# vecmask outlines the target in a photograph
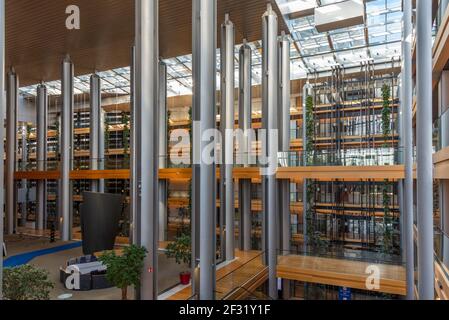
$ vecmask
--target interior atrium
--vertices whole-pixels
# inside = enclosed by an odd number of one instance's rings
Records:
[[[0,113],[3,117],[0,175],[0,208],[5,209],[0,228],[3,253],[0,263],[0,298],[13,300],[449,300],[449,0],[208,0],[0,0]],[[16,285],[30,288],[26,296]]]

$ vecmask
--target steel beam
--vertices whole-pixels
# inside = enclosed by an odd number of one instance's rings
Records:
[[[252,50],[245,40],[239,51],[239,128],[246,133],[242,145],[239,145],[239,151],[244,167],[249,167],[251,155],[251,144],[249,132],[252,126],[252,94],[251,90],[252,82]],[[239,182],[239,199],[240,221],[240,248],[245,251],[251,249],[251,231],[252,227],[251,206],[251,179],[241,179]]]
[[[67,241],[71,240],[72,234],[72,209],[71,193],[70,171],[72,168],[73,148],[72,150],[73,136],[73,112],[74,100],[73,87],[74,67],[68,55],[62,62],[62,81],[61,85],[62,97],[61,124],[61,145],[60,154],[61,158],[60,167],[61,172],[59,201],[60,201],[59,207],[62,224],[62,240]]]
[[[146,248],[148,253],[145,258],[142,272],[140,288],[140,299],[145,300],[157,300],[158,295],[157,282],[158,219],[158,163],[159,107],[158,103],[159,99],[159,45],[158,12],[159,0],[136,0],[135,12],[136,18],[135,43],[136,47],[135,76],[135,111],[137,142],[136,147],[136,163],[132,164],[137,166],[137,184],[138,188],[137,201],[137,215],[139,216],[136,227],[140,229],[140,245]]]
[[[167,102],[167,67],[165,63],[161,62],[159,72],[159,168],[162,169],[167,168],[168,161],[167,150],[168,128],[167,121],[168,123]],[[166,230],[168,222],[167,208],[168,192],[168,180],[159,180],[159,241],[166,241],[167,237]]]
[[[278,61],[278,18],[269,3],[268,8],[262,18],[263,24],[263,36],[262,43],[263,51],[262,60],[263,58],[262,66],[263,78],[262,82],[263,98],[262,116],[267,130],[267,142],[264,147],[263,154],[269,159],[277,156],[277,147],[273,146],[272,135],[277,129],[278,124],[277,120],[278,92],[279,88]],[[267,241],[266,246],[267,254],[269,295],[272,299],[277,299],[277,280],[276,276],[277,254],[277,239],[276,210],[277,204],[276,181],[275,174],[268,173],[265,179],[265,198],[264,209],[266,216]]]
[[[235,78],[235,58],[234,54],[235,36],[234,24],[229,19],[229,15],[226,14],[224,22],[221,27],[221,88],[220,121],[222,137],[222,143],[221,150],[222,162],[220,167],[221,173],[220,184],[221,182],[220,195],[221,204],[220,209],[220,216],[225,217],[225,224],[226,228],[225,235],[225,259],[229,261],[233,260],[235,256],[235,234],[234,229],[235,219],[234,196],[233,173],[232,174],[234,149],[233,136],[232,132],[234,128],[235,118],[234,100]]]
[[[46,86],[42,84],[37,87],[37,96],[36,100],[37,106],[37,129],[36,127],[37,135],[37,167],[38,171],[46,171],[47,165],[47,141],[48,119],[48,95]],[[44,223],[46,220],[47,203],[46,194],[46,180],[39,180],[37,183],[37,216],[36,230],[42,230],[46,228]]]
[[[210,144],[216,142],[206,139],[202,139],[201,135],[211,129],[215,129],[216,121],[216,95],[216,21],[217,7],[216,0],[194,0],[195,11],[193,19],[199,19],[198,25],[194,26],[194,44],[200,43],[198,47],[193,47],[199,51],[194,52],[196,61],[194,73],[200,79],[194,78],[194,82],[199,88],[194,93],[194,99],[198,109],[200,122],[199,127],[199,132],[194,132],[194,143],[193,148],[194,158],[199,158],[200,167],[199,188],[199,226],[200,230],[199,239],[200,254],[199,283],[199,299],[204,300],[211,300],[215,299],[216,241],[216,200],[215,160],[209,161],[205,157]]]
[[[90,151],[90,166],[91,170],[104,170],[104,113],[101,106],[101,79],[97,74],[93,74],[90,78]],[[91,181],[91,192],[104,192],[104,179],[100,180],[95,180]]]
[[[416,64],[417,70],[417,160],[417,207],[418,249],[418,286],[419,298],[423,300],[434,300],[434,267],[433,224],[433,181],[432,140],[432,7],[424,0],[417,0],[417,20],[416,24],[417,42],[417,60]]]

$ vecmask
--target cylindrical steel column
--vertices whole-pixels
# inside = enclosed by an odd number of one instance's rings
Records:
[[[290,150],[290,120],[291,95],[290,72],[290,48],[291,44],[289,39],[283,31],[279,41],[279,76],[280,80],[279,99],[279,104],[281,111],[278,121],[279,131],[279,150],[283,155],[283,165],[288,165],[289,154]],[[279,190],[279,200],[278,204],[280,215],[280,221],[279,228],[280,238],[279,236],[281,254],[289,254],[291,237],[290,226],[291,222],[290,211],[290,180],[278,180]],[[290,280],[282,280],[283,299],[290,299]]]
[[[417,0],[417,60],[416,64],[417,70],[417,184],[417,217],[418,239],[418,286],[419,298],[423,300],[434,300],[434,276],[433,221],[433,181],[432,140],[432,7],[424,0]]]
[[[0,116],[1,114],[3,119],[5,108],[5,99],[6,101],[5,92],[5,0],[0,0]],[[4,299],[3,298],[3,254],[0,255],[0,300]],[[4,159],[4,130],[0,130],[0,159]],[[0,219],[0,244],[3,244],[4,232],[4,219]],[[0,161],[0,181],[4,181],[4,161]],[[4,188],[0,188],[0,208],[3,208],[4,200]],[[0,212],[3,213],[3,209],[0,209]]]
[[[251,146],[249,130],[252,128],[252,94],[251,90],[252,76],[252,48],[244,40],[239,52],[239,128],[244,131],[245,135],[241,146],[239,143],[239,151],[244,166],[248,168],[251,154]],[[241,179],[239,182],[239,197],[240,223],[240,231],[239,231],[241,242],[240,246],[242,250],[251,250],[251,231],[252,227],[251,206],[251,180],[247,179]]]
[[[165,63],[161,62],[159,72],[159,168],[163,169],[167,168],[168,159],[167,152],[167,145],[168,127],[167,123],[168,119],[167,106],[167,67]],[[167,187],[168,180],[159,180],[159,241],[166,241],[167,239],[166,230],[168,221],[167,208],[168,191]]]
[[[72,211],[70,172],[72,165],[72,159],[73,151],[72,147],[73,137],[73,108],[74,104],[73,85],[74,67],[68,55],[62,62],[62,81],[61,85],[62,97],[61,124],[61,146],[60,153],[61,157],[60,168],[61,173],[60,184],[60,192],[59,197],[60,203],[59,207],[62,223],[62,240],[67,241],[71,240],[72,232]]]
[[[103,115],[102,117],[101,96],[101,79],[97,74],[93,74],[90,78],[90,147],[90,166],[91,170],[101,170],[101,163],[105,160],[100,157],[100,146],[101,142],[100,137],[102,136],[104,141],[104,134],[100,134],[103,127],[102,123]],[[100,181],[96,180],[91,180],[91,192],[102,192],[105,190],[99,190]],[[104,180],[102,184],[104,185]]]
[[[220,192],[220,215],[224,217],[226,229],[225,234],[225,259],[229,261],[233,260],[235,255],[235,246],[234,242],[235,234],[234,230],[235,216],[234,196],[233,175],[233,159],[234,153],[233,132],[235,120],[234,100],[235,78],[234,48],[235,44],[234,37],[235,36],[234,25],[229,19],[229,15],[226,14],[225,21],[221,27],[221,90],[220,121],[222,137],[221,153],[222,157],[222,162],[220,168],[220,181],[221,185]]]
[[[132,46],[131,55],[130,77],[131,79],[130,84],[131,94],[130,92],[131,120],[130,153],[130,211],[131,221],[130,226],[131,242],[136,245],[140,244],[140,231],[136,226],[140,226],[139,217],[137,213],[138,186],[137,179],[137,155],[136,151],[139,144],[136,125],[138,124],[137,112],[135,104],[135,71],[136,67],[135,62],[135,46]],[[140,292],[136,291],[136,299],[140,299]]]
[[[140,245],[146,248],[148,253],[145,258],[142,272],[140,288],[140,298],[144,300],[157,300],[158,295],[157,284],[158,219],[158,164],[159,104],[159,90],[158,86],[159,78],[159,31],[158,27],[159,23],[158,16],[159,0],[136,0],[135,12],[136,20],[135,40],[136,50],[135,88],[136,130],[138,137],[138,144],[133,145],[136,149],[136,157],[137,175],[138,192],[137,197],[137,215],[139,216],[136,227],[140,229]]]
[[[7,94],[6,127],[6,165],[5,169],[6,173],[6,220],[6,234],[12,234],[16,232],[16,220],[15,205],[15,188],[14,173],[16,166],[17,140],[17,117],[18,95],[18,78],[14,70],[12,68],[7,75],[7,86],[6,90]]]
[[[47,89],[45,85],[42,84],[37,87],[37,96],[36,100],[37,106],[37,129],[36,127],[37,135],[37,171],[46,171],[47,165],[46,166],[47,156],[47,141],[48,119],[48,98]],[[46,194],[46,180],[39,180],[37,183],[37,218],[36,229],[41,230],[45,229],[44,223],[46,215],[46,207],[47,203]]]
[[[278,125],[277,120],[278,96],[279,85],[278,64],[278,19],[270,4],[268,4],[268,8],[262,18],[263,22],[263,36],[262,43],[263,51],[262,60],[263,58],[262,66],[263,78],[262,82],[263,98],[263,116],[267,131],[265,150],[261,150],[267,158],[277,158],[277,148],[272,141]],[[267,219],[267,235],[266,242],[268,273],[269,295],[272,299],[277,299],[277,280],[276,276],[277,254],[277,243],[276,206],[277,208],[276,180],[275,173],[267,172],[265,187],[266,188],[264,200],[265,200],[264,208]]]
[[[200,163],[199,209],[200,217],[200,276],[199,291],[201,300],[210,300],[215,298],[215,259],[216,237],[215,233],[216,221],[216,206],[215,193],[216,185],[215,162],[210,162],[204,158],[208,147],[211,142],[209,140],[199,137],[198,141],[194,141],[194,153],[196,153],[195,149],[199,147]],[[201,43],[199,47],[199,68],[199,82],[196,78],[194,81],[199,87],[199,97],[195,97],[199,105],[200,121],[200,126],[199,134],[201,135],[208,130],[215,128],[216,122],[216,114],[215,110],[216,100],[216,13],[217,8],[216,0],[199,0],[197,5],[199,5],[199,32],[194,35],[201,38]]]
[[[404,201],[403,211],[404,217],[404,245],[406,260],[407,300],[414,300],[414,238],[413,234],[414,214],[414,197],[413,193],[414,187],[413,164],[413,155],[414,151],[413,144],[413,130],[412,109],[413,99],[412,76],[412,34],[413,30],[412,21],[412,5],[411,1],[404,1],[403,16],[404,21],[403,62],[403,81],[402,85],[403,91],[403,101],[402,105],[403,119],[402,125],[403,131],[404,159],[405,173],[403,199]]]

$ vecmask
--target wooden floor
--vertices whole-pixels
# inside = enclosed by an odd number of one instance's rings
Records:
[[[364,290],[368,290],[366,284],[367,279],[369,275],[366,271],[368,267],[373,266],[377,267],[380,272],[380,285],[378,289],[374,289],[373,291],[384,293],[402,295],[406,295],[405,268],[401,266],[374,264],[366,262],[315,257],[309,256],[290,255],[288,256],[278,256],[277,276],[280,278],[305,282],[345,287]]]
[[[257,280],[257,283],[262,283],[266,280],[267,272],[267,268],[262,263],[261,251],[242,251],[236,250],[236,259],[223,267],[217,270],[216,275],[216,299],[222,299],[234,290],[242,286],[245,287],[248,281],[256,276]],[[191,285],[167,298],[167,300],[187,300],[193,296]]]

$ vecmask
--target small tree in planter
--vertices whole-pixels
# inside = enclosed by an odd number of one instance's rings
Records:
[[[166,256],[169,258],[174,258],[177,264],[181,265],[186,264],[190,266],[191,262],[191,238],[188,234],[184,234],[174,240],[176,241],[169,244],[166,249]],[[186,285],[190,282],[190,278],[191,276],[190,271],[185,271],[180,274],[180,278],[181,284]]]
[[[50,274],[46,271],[30,265],[23,265],[18,267],[4,269],[3,286],[3,294],[5,299],[10,300],[50,300],[50,292],[54,287],[53,283],[48,279]]]
[[[128,246],[130,247],[125,247],[121,255],[116,255],[115,251],[109,251],[102,254],[98,259],[107,267],[106,276],[107,280],[122,291],[122,300],[127,300],[127,292],[128,286],[138,286],[140,282],[141,273],[144,266],[144,261],[147,251],[144,247],[140,247],[135,245]]]

